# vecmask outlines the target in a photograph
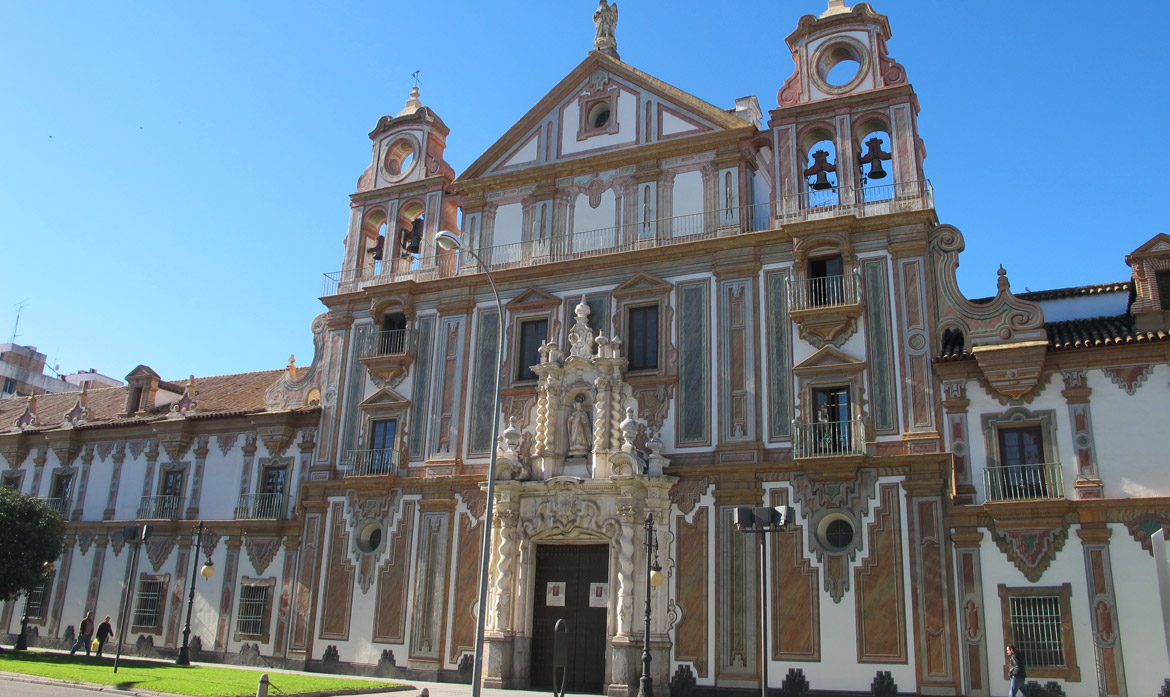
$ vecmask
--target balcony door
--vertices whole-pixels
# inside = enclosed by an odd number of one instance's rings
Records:
[[[851,446],[852,428],[849,388],[843,387],[817,388],[812,391],[814,408],[813,421],[813,430],[816,448],[819,452],[828,453],[848,452]]]
[[[370,446],[371,468],[372,472],[379,473],[390,472],[394,466],[394,453],[397,425],[397,419],[372,421],[371,427]]]
[[[1044,444],[1042,431],[1039,425],[998,429],[1000,464],[1000,483],[1003,499],[1012,500],[1043,498],[1048,498],[1048,485],[1044,462]]]

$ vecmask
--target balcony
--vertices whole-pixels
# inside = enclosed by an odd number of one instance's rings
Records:
[[[778,204],[777,217],[780,224],[845,216],[862,217],[932,209],[934,205],[932,188],[929,180],[898,182],[877,186],[846,188],[833,188],[787,195]]]
[[[413,358],[414,353],[415,331],[407,329],[381,331],[364,336],[357,346],[357,354],[360,362],[374,375],[392,383],[399,377],[404,375]]]
[[[714,211],[652,220],[475,250],[493,271],[671,246],[725,236],[774,229],[774,221],[770,219],[770,203],[761,203],[748,206],[718,209]],[[325,274],[322,295],[329,296],[357,291],[368,286],[408,281],[425,281],[477,273],[478,265],[469,257],[465,261],[455,252],[441,252],[437,255],[417,256],[369,264],[361,268]]]
[[[275,520],[282,519],[285,515],[285,495],[281,493],[261,493],[257,494],[246,494],[240,496],[235,512],[235,520]]]
[[[174,519],[178,517],[179,497],[168,495],[146,496],[142,497],[136,516],[136,520],[161,520]]]
[[[861,296],[861,282],[859,272],[855,268],[854,273],[814,278],[788,280],[789,317],[799,325],[802,336],[818,346],[828,343],[836,343],[851,336],[862,311]]]
[[[58,513],[68,521],[69,515],[70,498],[41,498],[42,502],[47,506]]]
[[[984,471],[984,478],[986,501],[993,502],[1020,501],[1044,499],[1064,499],[1063,483],[1060,463],[1042,463],[1038,464],[1010,465],[987,467]]]
[[[348,477],[382,476],[397,473],[399,459],[399,453],[391,449],[374,449],[372,450],[351,450],[346,452],[342,461],[342,477]]]
[[[859,417],[849,421],[817,422],[806,424],[794,420],[793,447],[795,458],[810,458],[856,456],[866,455],[866,430],[864,420]]]

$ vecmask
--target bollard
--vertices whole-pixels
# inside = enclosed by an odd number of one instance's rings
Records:
[[[567,680],[567,675],[569,648],[569,638],[567,625],[564,619],[558,619],[555,624],[554,629],[553,668],[553,697],[564,697]]]
[[[429,688],[423,688],[419,694],[419,697],[429,697]]]
[[[261,674],[256,694],[256,697],[268,697],[269,679],[268,674]]]

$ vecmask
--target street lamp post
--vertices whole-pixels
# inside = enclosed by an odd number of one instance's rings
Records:
[[[767,556],[766,533],[784,531],[792,517],[792,508],[788,506],[764,507],[741,506],[736,508],[735,523],[740,532],[757,533],[760,545],[760,559],[761,587],[760,595],[761,609],[760,617],[761,639],[761,653],[760,657],[761,677],[760,685],[762,697],[768,697],[768,655],[767,646],[769,615],[767,597]]]
[[[647,513],[644,529],[646,534],[644,545],[646,549],[646,563],[644,629],[642,661],[643,668],[639,683],[638,697],[652,697],[653,691],[653,682],[650,673],[651,658],[650,639],[651,611],[651,589],[659,586],[664,582],[657,556],[658,546],[655,527],[652,513]]]
[[[204,550],[204,523],[201,521],[192,531],[195,538],[195,547],[193,551],[193,564],[185,626],[183,632],[183,641],[176,659],[176,665],[190,665],[189,652],[190,625],[195,591],[196,573],[200,573],[206,579],[210,579],[214,573],[214,565],[208,554],[201,571],[199,565],[199,556]]]
[[[486,503],[483,524],[483,539],[480,569],[477,625],[476,629],[474,663],[472,679],[472,697],[480,697],[484,662],[487,592],[490,564],[494,502],[495,474],[497,459],[497,444],[500,415],[500,385],[503,362],[502,348],[504,333],[504,314],[503,307],[494,278],[487,264],[472,250],[463,244],[457,235],[448,231],[441,231],[436,234],[435,243],[446,251],[464,251],[471,255],[483,270],[489,282],[497,307],[497,342],[494,399],[492,412],[489,469],[487,475]]]

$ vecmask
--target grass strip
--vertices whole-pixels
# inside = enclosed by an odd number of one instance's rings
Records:
[[[262,670],[247,670],[201,665],[179,666],[165,662],[121,658],[117,673],[113,673],[113,658],[98,658],[49,652],[0,650],[0,671],[33,675],[64,682],[75,682],[108,685],[124,690],[146,690],[199,697],[249,697],[255,695]],[[382,681],[345,679],[323,675],[269,672],[270,687],[269,694],[273,696],[360,690],[394,691],[406,687],[400,683]]]

